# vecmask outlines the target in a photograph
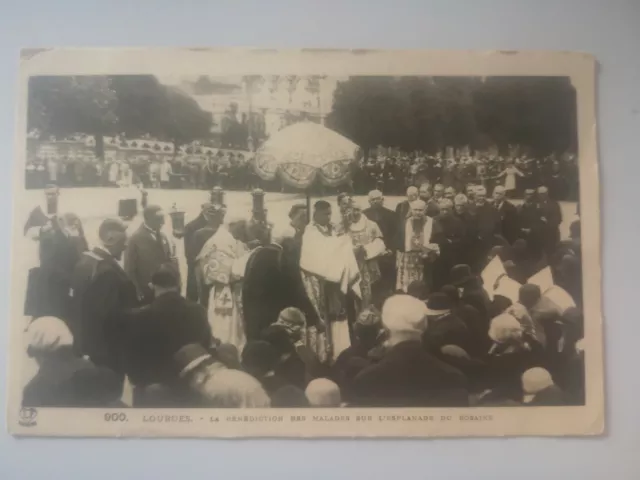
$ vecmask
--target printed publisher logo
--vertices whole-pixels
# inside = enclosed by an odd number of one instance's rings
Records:
[[[25,407],[20,410],[20,414],[19,423],[21,426],[30,427],[36,425],[37,411],[35,408],[29,408]]]

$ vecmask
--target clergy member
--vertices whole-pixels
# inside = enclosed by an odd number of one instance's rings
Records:
[[[204,245],[197,257],[198,267],[202,269],[202,273],[205,284],[210,286],[208,306],[208,318],[211,328],[213,337],[224,343],[232,344],[241,352],[246,342],[246,337],[244,323],[242,315],[242,280],[249,251],[244,241],[243,235],[246,230],[246,220],[238,218],[233,218],[225,225],[220,227]]]
[[[327,201],[320,200],[315,203],[312,223],[308,225],[303,234],[300,266],[305,290],[319,317],[319,328],[307,328],[307,344],[318,356],[321,362],[332,363],[342,351],[350,345],[350,339],[345,304],[346,293],[350,290],[360,298],[360,276],[350,236],[337,236],[334,227],[331,223],[331,206]]]
[[[439,251],[439,246],[430,243],[432,233],[433,219],[426,215],[427,204],[421,200],[416,200],[410,203],[410,216],[400,230],[397,242],[397,257],[396,261],[397,273],[396,289],[406,292],[410,283],[417,281],[429,281],[424,276],[425,271],[424,260],[432,261]]]
[[[373,303],[372,288],[374,284],[380,280],[380,271],[378,263],[378,257],[385,253],[386,249],[381,231],[378,224],[364,216],[360,207],[354,204],[353,199],[349,198],[349,205],[343,213],[344,219],[338,230],[338,234],[348,234],[352,240],[355,256],[358,264],[361,280],[360,285],[362,296],[360,305],[356,312],[356,316],[361,309],[366,308]]]

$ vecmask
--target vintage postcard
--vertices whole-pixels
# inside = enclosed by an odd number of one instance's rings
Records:
[[[595,102],[596,61],[590,55],[561,52],[208,49],[34,49],[22,51],[17,119],[12,244],[8,425],[12,434],[39,436],[257,437],[388,437],[566,435],[598,435],[604,432],[599,195]]]

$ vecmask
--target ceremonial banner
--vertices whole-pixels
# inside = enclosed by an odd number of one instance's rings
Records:
[[[22,51],[16,130],[10,293],[7,402],[8,430],[18,436],[121,437],[344,437],[575,436],[603,434],[605,423],[602,335],[599,196],[595,101],[596,60],[588,55],[563,52],[214,49],[167,48],[87,49],[40,48]],[[530,152],[528,167],[515,168],[507,153]],[[492,203],[468,186],[484,184]],[[361,162],[361,152],[369,150],[370,162]],[[409,188],[424,181],[433,188]],[[365,219],[372,228],[356,230]],[[446,163],[431,157],[441,151]]]

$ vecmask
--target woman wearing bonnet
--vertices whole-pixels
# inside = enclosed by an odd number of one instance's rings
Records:
[[[76,356],[73,351],[73,336],[64,322],[57,317],[40,317],[32,322],[27,330],[28,344],[27,353],[35,361],[38,371],[23,390],[23,407],[111,407],[116,408],[124,406],[121,402],[122,387],[120,378],[109,369],[96,366],[88,360]]]
[[[533,337],[527,334],[521,323],[514,316],[504,313],[492,319],[489,330],[489,336],[493,342],[487,357],[487,366],[486,387],[490,393],[484,396],[495,401],[510,401],[521,402],[523,397],[522,383],[521,379],[524,372],[531,368],[543,365],[541,356],[542,348]]]

